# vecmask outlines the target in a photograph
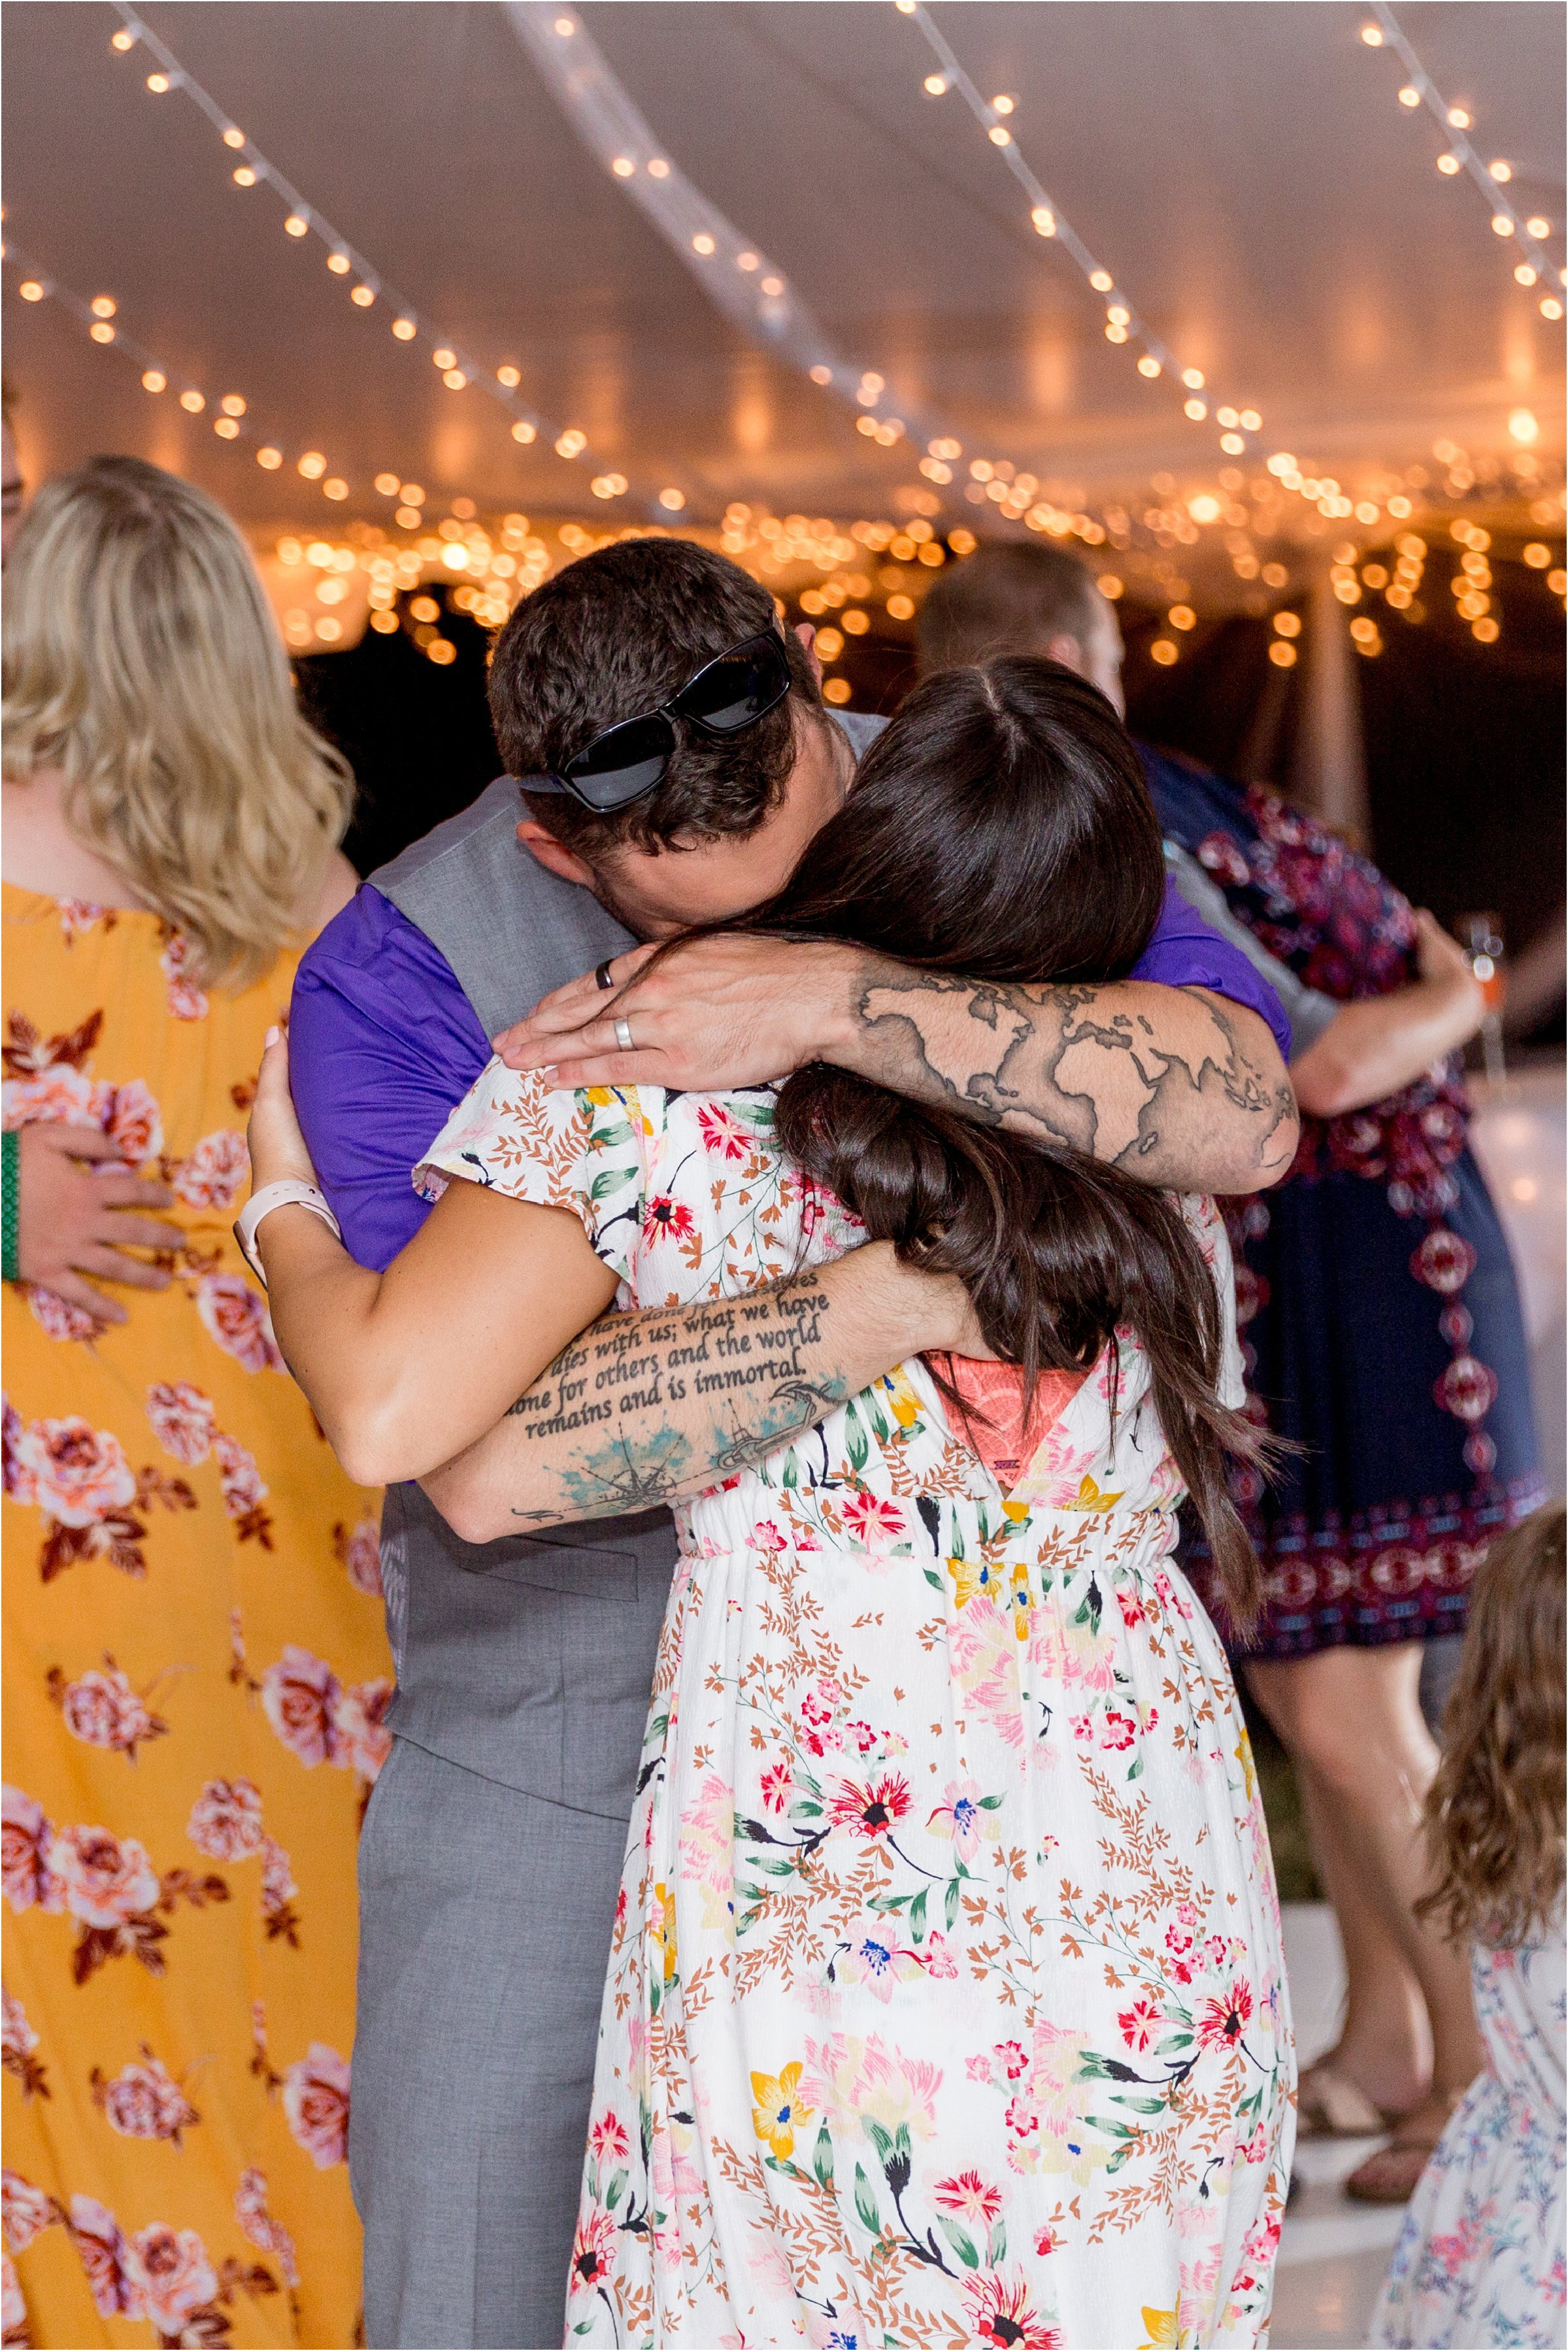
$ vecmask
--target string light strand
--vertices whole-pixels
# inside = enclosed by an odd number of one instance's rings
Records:
[[[511,365],[492,371],[402,297],[380,270],[316,208],[250,140],[166,44],[123,0],[113,0],[122,26],[110,43],[122,55],[140,46],[157,61],[159,70],[146,77],[147,88],[156,97],[178,89],[200,110],[237,159],[232,176],[242,188],[267,183],[286,205],[285,229],[294,236],[316,235],[328,246],[328,266],[337,275],[352,279],[350,300],[364,309],[384,300],[392,313],[392,333],[401,342],[428,340],[446,386],[455,392],[475,384],[511,416],[513,438],[526,445],[542,437],[562,461],[594,463],[587,435],[576,427],[559,428],[528,407],[519,394],[520,372]],[[657,493],[634,493],[652,517],[665,519],[686,506],[685,493],[674,484]],[[591,486],[595,496],[617,500],[632,488],[624,475],[612,471],[596,474]]]
[[[1448,144],[1438,164],[1453,177],[1465,171],[1485,196],[1494,232],[1501,238],[1517,238],[1528,258],[1514,268],[1516,279],[1526,286],[1562,284],[1560,276],[1528,222],[1520,217],[1503,190],[1511,174],[1506,163],[1485,164],[1467,135],[1472,119],[1467,108],[1450,104],[1436,88],[1385,0],[1372,0],[1375,22],[1362,26],[1361,41],[1370,48],[1392,47],[1409,76],[1398,97],[1410,110],[1423,104],[1439,122]],[[1538,300],[1541,314],[1554,322],[1564,319],[1564,304],[1550,290]]]
[[[899,13],[913,19],[941,65],[941,74],[928,77],[924,87],[933,97],[957,90],[1030,202],[1030,218],[1037,234],[1057,243],[1070,255],[1092,290],[1105,303],[1106,338],[1116,344],[1131,342],[1142,347],[1139,372],[1151,380],[1165,375],[1189,393],[1184,412],[1193,423],[1203,423],[1209,415],[1211,402],[1197,396],[1207,389],[1202,371],[1184,366],[1083,241],[1027,162],[1008,120],[1016,109],[1014,99],[988,100],[971,78],[922,0],[894,0]],[[1255,409],[1226,405],[1218,412],[1223,450],[1230,456],[1245,453],[1263,422]]]

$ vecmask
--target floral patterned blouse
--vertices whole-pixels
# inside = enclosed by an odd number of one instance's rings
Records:
[[[1253,2345],[1264,2341],[1290,2154],[1293,2073],[1271,1865],[1244,1729],[1222,1648],[1172,1560],[1181,1486],[1151,1405],[1143,1355],[1125,1333],[1077,1389],[1008,1491],[951,1426],[925,1364],[902,1365],[760,1466],[686,1503],[613,1937],[567,2323],[572,2343],[854,2346]],[[732,1346],[689,1372],[716,1389],[746,1368],[748,1291],[853,1245],[856,1221],[780,1159],[772,1138],[772,1092],[672,1097],[652,1089],[555,1092],[492,1063],[427,1154],[423,1186],[459,1176],[578,1213],[631,1306],[733,1297]],[[1226,1237],[1209,1203],[1185,1203],[1227,1304],[1227,1394],[1239,1395]]]

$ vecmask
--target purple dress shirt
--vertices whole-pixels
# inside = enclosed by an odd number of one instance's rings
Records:
[[[371,885],[365,884],[307,951],[297,975],[290,1016],[290,1061],[295,1102],[319,1178],[340,1220],[346,1245],[358,1261],[377,1270],[384,1268],[418,1229],[429,1205],[412,1190],[411,1171],[490,1057],[491,1043],[445,958],[427,937]],[[1291,1033],[1277,996],[1240,951],[1218,935],[1168,886],[1159,923],[1132,977],[1173,987],[1203,987],[1260,1013],[1288,1058]]]

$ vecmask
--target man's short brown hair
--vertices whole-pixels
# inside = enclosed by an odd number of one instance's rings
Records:
[[[924,600],[917,626],[917,645],[922,674],[981,664],[996,656],[1040,653],[1051,637],[1062,632],[1082,635],[1092,617],[1098,589],[1089,569],[1065,549],[1036,541],[990,543],[940,574]]]
[[[558,771],[604,729],[659,708],[701,667],[743,640],[779,626],[772,594],[727,558],[690,541],[664,538],[619,541],[570,563],[518,604],[497,640],[490,674],[489,700],[497,743],[509,772],[518,777]],[[817,679],[799,640],[785,631],[792,688],[783,704],[739,734],[718,739],[675,720],[676,747],[664,777],[653,791],[621,810],[598,816],[566,796],[524,793],[531,815],[591,865],[622,844],[654,851],[674,840],[745,834],[758,828],[781,797],[796,757],[792,711],[797,705],[823,716]]]

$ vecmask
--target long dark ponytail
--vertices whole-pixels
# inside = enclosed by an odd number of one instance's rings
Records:
[[[727,927],[849,941],[917,967],[996,983],[1092,983],[1125,977],[1155,930],[1165,889],[1161,836],[1134,749],[1107,701],[1074,673],[1046,660],[1019,656],[936,674],[917,689],[866,755],[847,803],[819,834],[780,894]],[[779,1092],[776,1132],[784,1151],[910,1260],[963,1280],[989,1347],[1023,1369],[1027,1392],[1044,1368],[1087,1370],[1123,1325],[1143,1344],[1161,1422],[1208,1542],[1231,1619],[1243,1629],[1258,1613],[1259,1564],[1227,1490],[1225,1455],[1259,1459],[1258,1433],[1218,1399],[1222,1325],[1214,1284],[1178,1206],[1109,1165],[947,1108],[912,1101],[835,1067],[815,1063],[790,1075]]]

